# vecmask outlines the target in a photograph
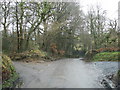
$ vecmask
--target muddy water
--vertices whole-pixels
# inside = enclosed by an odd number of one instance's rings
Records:
[[[29,63],[21,62],[14,62],[14,64],[16,68],[18,73],[20,73],[21,79],[22,77],[24,84],[21,86],[24,88],[99,88],[104,87],[100,84],[99,79],[105,75],[109,73],[113,73],[116,72],[117,66],[118,68],[117,62],[98,62],[86,63],[80,59],[64,59],[62,60],[55,61],[53,62],[37,63],[33,62]]]

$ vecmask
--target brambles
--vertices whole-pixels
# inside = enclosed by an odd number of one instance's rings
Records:
[[[116,48],[113,47],[109,48],[102,48],[95,50],[98,52],[109,52],[120,51],[120,48]]]

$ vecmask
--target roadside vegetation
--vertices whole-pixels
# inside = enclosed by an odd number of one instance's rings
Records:
[[[36,60],[41,61],[52,61],[57,60],[62,57],[62,54],[60,58],[60,54],[58,57],[57,55],[53,56],[46,52],[41,50],[35,49],[37,50],[31,50],[20,53],[17,53],[9,54],[9,58],[10,57],[12,61],[27,61],[25,62],[38,61]]]
[[[19,81],[19,76],[16,71],[11,60],[8,56],[2,54],[1,56],[2,58],[2,68],[1,66],[2,70],[2,88],[14,88],[21,83]]]
[[[89,61],[120,61],[119,57],[120,53],[120,49],[119,48],[115,48],[111,47],[113,48],[105,48],[95,49],[87,52],[85,56]]]
[[[99,53],[94,56],[93,57],[93,61],[120,61],[120,59],[118,55],[120,55],[120,52],[103,52]]]

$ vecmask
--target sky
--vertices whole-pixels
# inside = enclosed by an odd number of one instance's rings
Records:
[[[80,4],[82,7],[82,8],[85,13],[89,10],[88,7],[92,6],[90,5],[97,6],[95,5],[100,5],[102,9],[107,11],[107,17],[111,19],[118,19],[118,3],[120,0],[79,0]]]

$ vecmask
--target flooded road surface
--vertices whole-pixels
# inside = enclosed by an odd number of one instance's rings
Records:
[[[83,61],[79,59],[62,59],[64,60],[60,60],[51,62],[38,63],[32,62],[28,63],[22,62],[14,62],[14,64],[16,68],[18,73],[20,73],[20,75],[23,80],[24,84],[23,83],[22,88],[102,88],[102,86],[99,81],[100,78],[99,77],[104,74],[102,69],[99,68],[101,68],[98,62],[94,63],[86,63]]]

